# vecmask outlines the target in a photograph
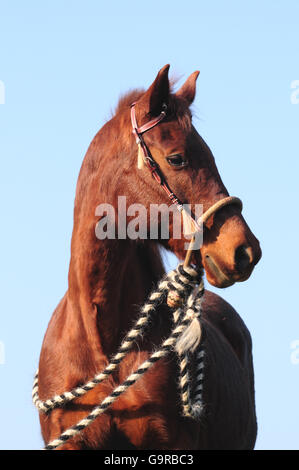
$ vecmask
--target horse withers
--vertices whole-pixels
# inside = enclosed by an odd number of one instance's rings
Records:
[[[194,207],[201,203],[204,213],[219,201],[228,197],[228,193],[220,178],[211,150],[193,127],[190,106],[194,99],[198,72],[194,72],[177,92],[173,92],[169,82],[167,65],[161,69],[148,90],[133,90],[120,99],[115,114],[94,137],[83,161],[77,184],[67,292],[54,311],[44,338],[40,357],[38,383],[40,399],[45,400],[84,384],[107,366],[138,315],[139,308],[164,274],[160,245],[171,251],[182,260],[186,253],[186,239],[174,237],[172,220],[167,238],[161,236],[162,217],[156,219],[158,238],[117,236],[97,238],[96,225],[102,221],[96,209],[102,203],[115,209],[113,222],[116,228],[123,219],[118,206],[119,196],[125,196],[127,207],[136,204],[150,214],[151,205],[169,205],[169,198]],[[176,356],[172,353],[159,361],[93,422],[58,449],[165,449],[169,450],[216,449],[252,449],[255,443],[257,426],[256,422],[251,337],[244,323],[234,309],[218,295],[206,291],[202,308],[201,323],[203,332],[202,341],[205,351],[205,371],[203,389],[204,409],[198,421],[182,416],[178,395],[177,380],[178,375]],[[237,204],[229,204],[216,211],[204,225],[202,247],[192,252],[192,265],[203,267],[208,281],[214,286],[222,288],[247,279],[261,256],[259,243],[248,227]],[[160,345],[172,328],[168,305],[161,304],[149,330],[126,356],[115,371],[90,391],[61,407],[40,414],[42,434],[46,444],[78,422],[106,397]],[[132,106],[134,102],[134,120],[145,133],[140,137],[132,125]],[[155,124],[147,130],[149,121]],[[127,229],[130,218],[124,222]]]

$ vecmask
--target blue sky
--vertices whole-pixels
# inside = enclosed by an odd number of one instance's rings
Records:
[[[276,1],[168,1],[62,1],[40,2],[0,1],[0,93],[4,90],[4,104],[0,104],[0,196],[2,229],[0,233],[1,266],[0,369],[0,418],[5,423],[0,432],[0,449],[37,449],[42,447],[37,414],[31,402],[31,387],[44,333],[53,310],[66,290],[75,185],[82,160],[92,138],[109,117],[120,95],[130,88],[148,86],[163,65],[170,63],[172,73],[183,79],[198,68],[201,72],[194,109],[194,124],[213,151],[220,173],[229,192],[243,199],[245,218],[261,242],[263,257],[249,281],[217,292],[232,304],[242,316],[252,334],[255,371],[256,399],[259,431],[256,449],[299,449],[298,408],[299,376],[299,329],[297,248],[298,224],[297,210],[298,192],[299,104],[292,104],[292,83],[299,78],[299,4],[296,0]],[[167,266],[175,266],[176,260],[169,256]]]

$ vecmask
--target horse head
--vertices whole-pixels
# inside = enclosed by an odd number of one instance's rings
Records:
[[[127,138],[126,143],[119,141],[122,153],[127,145],[127,159],[118,180],[118,190],[127,195],[130,202],[139,203],[148,208],[152,204],[162,204],[169,201],[147,168],[137,168],[137,147],[134,141],[134,124],[146,131],[142,137],[142,143],[148,151],[149,166],[154,165],[159,174],[159,178],[166,182],[168,187],[181,203],[190,205],[192,210],[195,205],[201,204],[204,212],[219,201],[229,196],[218,172],[212,152],[192,124],[192,118],[190,107],[194,99],[196,90],[196,82],[199,72],[194,72],[176,93],[172,92],[168,76],[169,65],[165,65],[159,72],[153,83],[146,91],[128,95],[119,108],[119,124],[126,127]],[[242,216],[240,206],[231,203],[215,212],[204,225],[203,242],[200,250],[194,251],[192,259],[194,263],[200,264],[204,267],[208,281],[214,286],[225,287],[248,279],[261,256],[259,243]],[[185,256],[186,238],[177,239],[170,234],[169,239],[160,241],[180,258]],[[134,111],[133,122],[129,120],[129,103],[134,99]],[[153,123],[147,130],[148,123]],[[119,159],[117,164],[119,169]]]

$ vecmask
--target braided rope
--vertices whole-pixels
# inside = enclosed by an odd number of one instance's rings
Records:
[[[162,344],[159,350],[155,352],[134,372],[106,398],[92,410],[90,414],[62,433],[59,437],[48,444],[45,449],[52,450],[61,445],[84,429],[96,419],[100,414],[104,413],[113,402],[132,385],[160,359],[164,357],[176,347],[180,361],[180,385],[183,410],[183,415],[197,419],[202,408],[202,381],[203,355],[201,350],[196,356],[199,361],[198,366],[200,373],[198,377],[193,400],[191,396],[188,368],[188,354],[178,345],[182,340],[186,349],[194,351],[199,343],[198,331],[192,332],[195,324],[200,329],[198,320],[204,290],[202,278],[202,271],[198,272],[194,268],[179,265],[176,269],[165,275],[158,285],[157,289],[151,293],[147,302],[141,310],[141,314],[123,341],[118,351],[113,357],[107,367],[86,384],[75,388],[69,392],[65,392],[45,401],[40,401],[38,393],[38,370],[35,376],[32,393],[33,402],[40,412],[48,412],[56,407],[60,407],[91,390],[106,378],[117,368],[121,361],[133,347],[134,342],[144,331],[149,321],[151,313],[155,311],[157,307],[166,296],[170,289],[174,289],[186,306],[185,308],[177,307],[173,313],[174,327],[170,335]]]
[[[194,393],[194,397],[192,400],[192,392],[190,387],[191,379],[190,381],[189,366],[190,362],[189,357],[189,351],[191,347],[187,347],[181,352],[181,348],[177,348],[177,352],[179,357],[179,365],[180,371],[179,380],[179,384],[181,391],[181,398],[184,416],[194,418],[199,417],[202,409],[202,390],[201,383],[203,378],[203,374],[199,373]],[[200,315],[201,299],[204,292],[204,287],[202,279],[199,286],[193,290],[187,301],[187,310],[186,315],[192,317]],[[197,365],[197,370],[201,372],[203,363],[203,352],[201,349],[201,353],[197,355],[198,364]],[[192,349],[196,348],[199,345],[196,343]],[[186,348],[187,352],[185,352]]]

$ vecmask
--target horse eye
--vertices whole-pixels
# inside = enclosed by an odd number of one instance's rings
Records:
[[[180,155],[173,155],[166,158],[168,162],[171,166],[179,167],[183,167],[187,166],[187,161],[183,159],[184,158]]]

